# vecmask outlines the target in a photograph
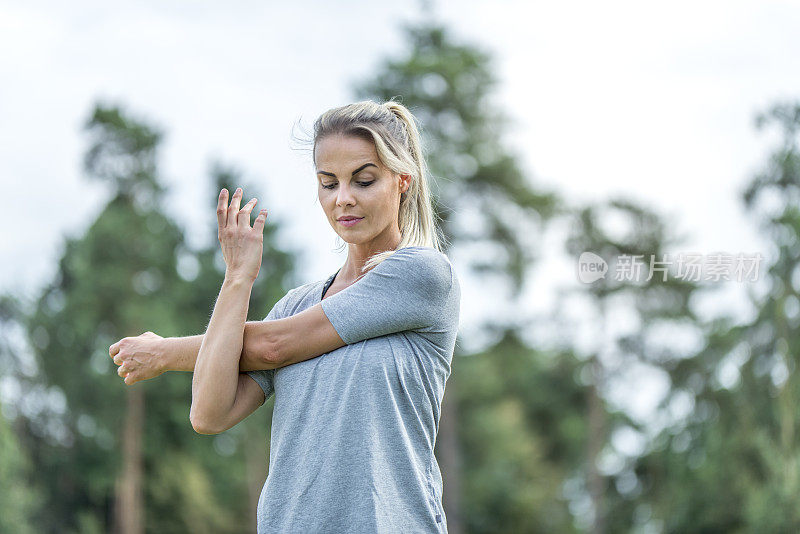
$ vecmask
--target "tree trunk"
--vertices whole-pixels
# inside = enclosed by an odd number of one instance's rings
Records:
[[[458,433],[458,410],[456,388],[453,373],[448,378],[442,403],[438,433],[436,444],[437,453],[437,460],[441,468],[443,484],[442,501],[447,521],[447,529],[450,534],[462,534],[464,531],[461,510],[461,460]]]
[[[604,444],[604,411],[600,394],[602,375],[602,365],[596,355],[592,360],[591,365],[593,381],[589,389],[588,402],[588,461],[587,484],[594,512],[594,519],[591,533],[596,534],[603,534],[605,530],[604,512],[603,505],[604,482],[597,466],[597,461]]]
[[[127,412],[124,419],[124,424],[122,444],[122,469],[116,485],[115,530],[118,534],[140,534],[144,532],[143,523],[142,472],[143,468],[142,453],[142,444],[145,402],[144,392],[141,386],[136,386],[128,390],[127,399]]]

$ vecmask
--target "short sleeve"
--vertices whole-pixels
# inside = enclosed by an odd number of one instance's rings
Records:
[[[415,246],[399,249],[350,286],[322,300],[321,305],[327,317],[343,341],[348,344],[401,331],[414,330],[425,330],[433,327],[446,318],[446,302],[453,285],[453,269],[447,256],[434,248]]]
[[[257,382],[264,392],[266,399],[269,399],[274,392],[274,368],[267,370],[248,371],[247,374]],[[289,294],[288,292],[284,297],[279,300],[272,308],[263,321],[267,321],[279,319],[285,317],[285,309]]]

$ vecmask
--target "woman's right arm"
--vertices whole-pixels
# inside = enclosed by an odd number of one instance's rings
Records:
[[[196,360],[205,334],[183,337],[172,337],[164,338],[152,332],[147,332],[135,337],[126,337],[110,346],[109,353],[118,367],[118,375],[122,377],[127,385],[131,385],[139,381],[154,378],[166,371],[194,371]],[[240,371],[266,368],[264,362],[262,336],[257,333],[257,325],[262,322],[247,322],[245,325],[242,351],[240,357]]]

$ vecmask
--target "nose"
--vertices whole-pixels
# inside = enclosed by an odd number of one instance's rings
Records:
[[[338,189],[336,205],[339,207],[350,205],[350,206],[355,205],[355,199],[352,193],[350,186],[346,185],[340,183]]]

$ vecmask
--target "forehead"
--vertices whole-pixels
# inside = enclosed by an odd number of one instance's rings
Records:
[[[315,161],[318,170],[330,170],[325,167],[340,167],[345,170],[350,166],[356,167],[363,163],[370,161],[382,168],[377,152],[373,143],[357,137],[335,135],[326,137],[319,141],[315,150]]]

